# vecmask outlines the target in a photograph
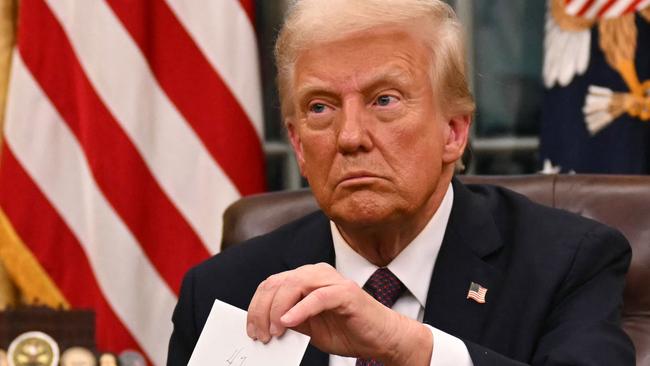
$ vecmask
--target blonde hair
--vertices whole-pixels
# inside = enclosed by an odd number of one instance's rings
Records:
[[[278,72],[278,87],[285,121],[293,115],[291,99],[291,89],[295,62],[300,52],[318,43],[336,41],[352,34],[383,26],[411,26],[415,24],[425,24],[426,34],[421,35],[431,52],[431,75],[433,90],[439,92],[440,97],[439,102],[447,116],[470,115],[475,111],[475,104],[468,86],[463,35],[462,29],[454,12],[448,4],[438,0],[295,0],[290,7],[275,45],[275,55]]]

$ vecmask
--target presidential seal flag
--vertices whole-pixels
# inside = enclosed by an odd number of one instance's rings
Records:
[[[20,0],[16,49],[13,53],[3,134],[4,138],[0,174],[0,256],[27,299],[56,307],[91,308],[96,312],[97,347],[101,352],[141,351],[155,366],[164,364],[172,326],[170,318],[175,305],[183,274],[193,265],[220,251],[222,211],[239,196],[264,191],[262,108],[252,0],[156,0],[138,1],[112,0]]]
[[[639,174],[650,173],[650,46],[650,0],[548,0],[543,77],[547,89],[543,107],[543,118],[541,138],[541,158],[548,165],[558,167],[562,172]]]

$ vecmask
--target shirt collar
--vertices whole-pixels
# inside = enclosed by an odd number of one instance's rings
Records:
[[[390,271],[398,277],[424,309],[428,291],[435,263],[442,243],[453,202],[453,189],[450,183],[444,197],[438,209],[423,229],[416,237],[387,267]],[[378,267],[371,263],[352,249],[341,235],[335,223],[330,220],[330,227],[332,235],[335,253],[337,271],[344,277],[353,281],[362,287]]]

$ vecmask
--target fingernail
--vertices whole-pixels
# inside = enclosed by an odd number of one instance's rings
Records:
[[[272,323],[270,326],[270,334],[273,336],[277,336],[279,333],[279,329],[276,325]]]
[[[283,324],[287,324],[291,322],[292,318],[289,314],[290,313],[285,313],[280,319]]]
[[[256,340],[257,338],[255,331],[255,326],[254,328],[253,324],[248,324],[247,327],[247,332],[248,334],[252,339]]]

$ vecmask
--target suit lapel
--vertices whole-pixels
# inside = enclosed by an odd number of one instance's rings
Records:
[[[499,249],[502,245],[501,239],[492,217],[482,198],[474,194],[455,179],[452,182],[454,190],[454,203],[441,248],[435,266],[427,298],[424,317],[424,322],[462,339],[478,340],[482,330],[482,326],[496,302],[502,275],[498,269],[485,262],[485,257]],[[466,297],[472,281],[488,289],[485,304],[480,304]]]
[[[320,211],[314,214],[314,220],[310,220],[302,227],[297,232],[292,243],[291,242],[283,256],[288,269],[294,269],[304,265],[322,262],[328,263],[333,266],[335,265],[335,256],[329,223],[329,219]],[[329,355],[321,351],[310,344],[302,360],[301,365],[306,366],[327,366],[329,362]]]
[[[283,256],[287,269],[294,269],[307,264],[313,264],[323,262],[335,266],[335,256],[329,222],[329,220],[321,210],[311,214],[312,220],[305,220],[305,224],[299,228],[295,234],[292,242],[287,246]]]

